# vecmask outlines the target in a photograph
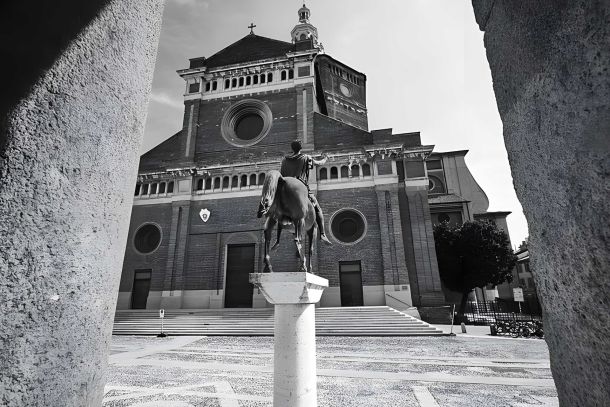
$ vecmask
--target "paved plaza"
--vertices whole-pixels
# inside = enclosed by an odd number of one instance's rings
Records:
[[[319,406],[392,406],[451,407],[456,406],[517,407],[540,406],[558,406],[554,384],[550,373],[547,346],[543,340],[491,337],[487,335],[489,327],[469,327],[469,334],[452,337],[317,337]],[[273,378],[273,337],[170,337],[114,336],[104,403],[104,407],[205,407],[271,406]]]

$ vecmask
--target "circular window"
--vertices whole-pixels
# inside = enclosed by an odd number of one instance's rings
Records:
[[[241,140],[251,140],[257,137],[261,132],[264,126],[264,121],[262,117],[256,114],[248,114],[237,121],[235,128],[235,133],[237,137]]]
[[[221,124],[221,134],[227,142],[235,146],[241,147],[254,145],[267,135],[272,125],[272,113],[268,105],[259,100],[253,99],[245,99],[235,103],[228,108],[223,117]]]
[[[352,244],[358,242],[365,236],[367,225],[362,213],[352,209],[344,209],[334,214],[330,221],[331,225],[331,231],[336,240],[346,244]]]
[[[152,224],[145,224],[138,229],[135,234],[134,239],[134,246],[137,251],[143,254],[147,254],[151,253],[156,250],[159,246],[161,241],[161,232],[160,228],[156,225]]]
[[[343,95],[347,97],[351,97],[352,95],[352,93],[351,88],[344,84],[340,84],[340,90]]]

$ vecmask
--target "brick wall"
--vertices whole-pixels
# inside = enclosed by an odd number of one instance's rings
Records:
[[[127,244],[125,252],[122,275],[119,290],[125,292],[130,292],[132,289],[135,269],[152,269],[151,280],[151,290],[162,290],[165,277],[170,236],[172,208],[170,204],[157,205],[133,206]],[[145,255],[139,253],[134,249],[133,241],[136,230],[143,224],[148,222],[157,223],[161,229],[161,242],[159,248],[151,254]]]
[[[351,245],[342,244],[333,239],[333,246],[327,246],[322,244],[318,245],[318,274],[329,280],[330,286],[339,286],[339,262],[360,260],[362,268],[362,279],[363,285],[383,285],[383,263],[382,259],[377,201],[377,195],[374,188],[356,188],[338,190],[320,191],[317,196],[326,218],[326,229],[330,230],[330,218],[337,211],[344,208],[353,208],[363,213],[367,222],[367,231],[365,237],[358,243]]]

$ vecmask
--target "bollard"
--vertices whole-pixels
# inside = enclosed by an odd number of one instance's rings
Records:
[[[467,333],[467,332],[466,328],[465,323],[462,322],[461,325],[461,329],[462,333],[465,333],[463,334]]]

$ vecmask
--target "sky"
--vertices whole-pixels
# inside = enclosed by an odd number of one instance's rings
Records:
[[[318,28],[319,39],[328,55],[367,75],[367,101],[369,129],[394,128],[394,133],[421,131],[422,144],[435,146],[434,151],[468,150],[466,162],[475,179],[487,194],[490,202],[489,211],[512,211],[507,220],[513,246],[517,246],[528,234],[526,220],[514,190],[502,134],[502,126],[493,91],[491,77],[483,43],[483,33],[478,30],[469,1],[443,0],[307,0],[307,6],[311,11],[310,22]],[[176,74],[176,70],[188,67],[188,59],[203,56],[208,57],[248,34],[250,23],[255,23],[254,34],[290,42],[290,30],[298,23],[297,12],[303,1],[291,0],[167,0],[164,15],[143,144],[142,154],[177,132],[182,127],[184,81]]]

